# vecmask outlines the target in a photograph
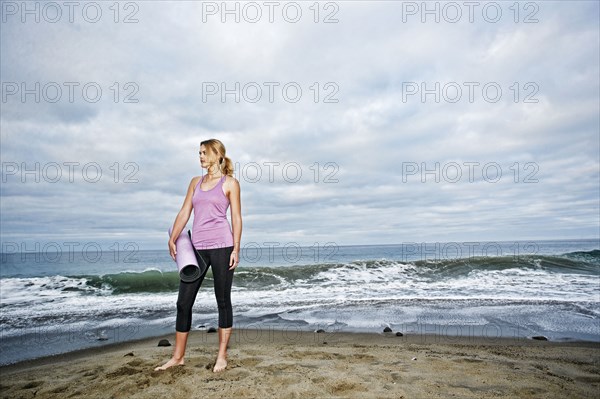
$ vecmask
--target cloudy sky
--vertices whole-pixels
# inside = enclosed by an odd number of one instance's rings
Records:
[[[266,242],[339,245],[455,241],[596,238],[599,234],[599,4],[593,1],[535,2],[480,2],[472,10],[459,3],[429,2],[425,11],[421,2],[366,1],[278,2],[271,8],[263,2],[228,2],[226,11],[220,2],[168,1],[80,2],[71,9],[61,3],[1,1],[1,156],[2,160],[1,229],[2,242],[33,243],[96,242],[106,247],[134,242],[142,249],[167,249],[167,232],[182,204],[191,178],[203,174],[197,154],[200,140],[220,138],[235,164],[242,191],[243,245]]]

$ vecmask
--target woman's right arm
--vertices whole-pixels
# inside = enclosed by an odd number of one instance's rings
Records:
[[[170,253],[173,259],[175,259],[176,250],[175,241],[179,236],[185,227],[191,215],[193,207],[192,202],[192,198],[194,191],[195,186],[201,177],[197,177],[192,179],[189,185],[187,193],[182,206],[176,218],[173,226],[171,235],[169,239],[169,245]]]

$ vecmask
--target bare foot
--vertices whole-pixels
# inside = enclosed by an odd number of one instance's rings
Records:
[[[222,358],[218,357],[215,363],[215,365],[213,369],[213,372],[220,372],[224,370],[225,370],[226,366],[227,366],[227,362],[225,358]]]
[[[184,359],[178,360],[171,358],[168,362],[161,366],[155,368],[154,371],[158,371],[165,370],[168,368],[173,366],[184,365]]]

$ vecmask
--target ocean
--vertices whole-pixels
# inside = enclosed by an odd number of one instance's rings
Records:
[[[247,246],[241,251],[240,264],[235,272],[232,293],[234,328],[276,329],[311,332],[321,328],[327,332],[382,332],[385,326],[405,334],[422,336],[424,341],[442,337],[485,337],[491,341],[504,337],[524,339],[542,335],[553,341],[600,341],[600,244],[598,239],[582,240],[437,243],[405,243],[393,245],[299,247],[294,245],[265,247]],[[0,276],[1,365],[84,348],[174,333],[178,284],[177,267],[166,249],[122,252],[93,248],[85,252],[1,253]],[[217,326],[218,315],[210,269],[197,296],[193,311],[192,331]]]

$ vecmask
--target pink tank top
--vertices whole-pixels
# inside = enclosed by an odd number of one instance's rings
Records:
[[[192,233],[192,242],[195,248],[199,250],[204,249],[212,249],[233,246],[233,236],[231,228],[226,215],[227,210],[230,204],[228,197],[225,195],[222,188],[226,175],[224,175],[216,185],[211,189],[207,191],[203,191],[200,187],[202,179],[196,185],[192,199],[192,203],[194,212],[194,217]]]

